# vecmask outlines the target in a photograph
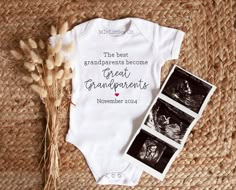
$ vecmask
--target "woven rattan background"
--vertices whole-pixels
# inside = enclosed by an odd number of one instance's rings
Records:
[[[10,58],[9,50],[18,47],[18,40],[31,37],[47,39],[50,25],[55,23],[59,17],[65,18],[72,15],[77,15],[77,23],[96,17],[102,17],[112,19],[129,16],[143,18],[167,26],[179,28],[187,33],[182,48],[180,59],[176,61],[168,62],[163,69],[163,80],[172,64],[176,63],[202,78],[214,84],[218,87],[214,95],[201,118],[190,135],[185,147],[172,166],[165,180],[161,182],[144,172],[139,184],[135,189],[141,190],[164,189],[220,189],[236,189],[236,143],[235,108],[235,55],[236,5],[235,0],[155,0],[112,1],[72,0],[39,0],[35,1],[23,0],[19,1],[15,0],[0,0],[0,120],[0,190],[37,190],[43,188],[43,177],[38,167],[42,152],[40,148],[45,124],[45,118],[44,107],[37,95],[30,90],[26,83],[20,79],[23,75],[19,68],[23,66]],[[61,170],[61,189],[94,190],[127,190],[133,188],[118,186],[100,186],[96,184],[80,151],[70,144],[65,142],[64,138],[68,128],[68,109],[64,108],[60,116],[62,128],[60,135]]]

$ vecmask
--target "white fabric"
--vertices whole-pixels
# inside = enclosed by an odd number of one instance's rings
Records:
[[[142,170],[122,159],[122,155],[133,135],[140,125],[147,110],[157,93],[160,87],[160,76],[161,68],[165,61],[178,58],[182,41],[185,33],[176,29],[161,26],[152,22],[137,18],[127,18],[115,20],[108,20],[100,18],[96,18],[78,25],[64,35],[59,35],[50,37],[50,41],[53,47],[56,40],[61,39],[64,46],[72,41],[75,43],[75,50],[70,54],[64,52],[65,58],[71,60],[74,74],[72,81],[72,101],[76,106],[71,104],[70,109],[70,115],[69,130],[65,140],[71,143],[81,150],[98,184],[115,184],[132,186],[137,184],[141,176]]]

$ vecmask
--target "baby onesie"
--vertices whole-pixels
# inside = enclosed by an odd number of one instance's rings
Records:
[[[82,152],[91,171],[95,179],[98,184],[111,184],[132,186],[137,184],[142,174],[142,170],[122,158],[122,156],[129,142],[141,123],[148,108],[158,92],[160,85],[161,68],[165,61],[178,58],[180,51],[182,41],[185,33],[179,30],[162,26],[152,22],[137,18],[128,17],[116,20],[110,20],[99,18],[93,19],[78,25],[63,35],[52,36],[49,40],[53,47],[56,40],[61,40],[63,45],[74,42],[74,51],[71,53],[67,53],[61,50],[65,59],[70,60],[72,64],[71,68],[74,74],[72,80],[72,93],[69,119],[69,129],[66,137],[66,141],[71,143],[75,146]]]

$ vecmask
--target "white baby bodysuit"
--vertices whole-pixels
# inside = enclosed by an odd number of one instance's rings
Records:
[[[71,53],[62,52],[66,59],[70,60],[72,64],[72,70],[74,74],[72,80],[72,100],[73,104],[70,105],[70,116],[69,129],[66,137],[66,141],[71,143],[77,147],[83,153],[95,179],[98,184],[112,184],[133,186],[137,184],[142,174],[142,170],[122,158],[122,155],[135,132],[139,127],[151,103],[157,94],[160,87],[161,68],[165,61],[178,58],[182,41],[185,33],[176,29],[161,26],[152,22],[137,18],[127,18],[115,20],[109,20],[100,18],[96,18],[78,25],[63,35],[52,36],[49,40],[52,46],[55,46],[55,41],[60,39],[64,45],[74,41],[74,51]]]

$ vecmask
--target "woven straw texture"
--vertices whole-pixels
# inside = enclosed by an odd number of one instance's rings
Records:
[[[12,59],[8,50],[17,48],[20,39],[26,39],[30,37],[48,39],[50,24],[55,24],[59,18],[65,19],[74,14],[77,18],[77,24],[96,17],[111,19],[122,18],[128,16],[143,18],[163,25],[177,28],[186,32],[186,36],[182,47],[180,59],[166,63],[162,72],[162,80],[166,76],[172,64],[176,63],[202,78],[216,85],[217,89],[201,118],[190,135],[184,149],[173,164],[164,181],[162,182],[145,173],[142,176],[139,185],[134,188],[138,190],[179,189],[183,190],[192,189],[217,189],[221,190],[228,189],[236,189],[236,143],[235,108],[235,61],[236,4],[235,0],[152,0],[114,1],[68,0],[41,0],[33,1],[25,0],[19,1],[14,0],[10,1],[0,1],[0,42],[0,154],[0,190],[38,190],[43,188],[43,176],[38,166],[42,153],[41,144],[45,126],[45,114],[44,107],[39,98],[22,79],[21,65]],[[61,175],[60,189],[93,190],[127,190],[133,188],[121,186],[101,186],[96,184],[81,152],[72,145],[65,142],[64,138],[68,128],[68,108],[64,107],[60,115],[61,130],[60,135]]]

